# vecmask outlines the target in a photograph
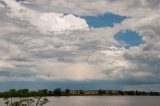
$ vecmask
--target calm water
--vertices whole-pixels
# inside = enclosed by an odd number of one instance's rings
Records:
[[[160,106],[160,97],[148,96],[118,96],[88,96],[83,97],[81,96],[77,96],[73,97],[50,97],[48,98],[50,102],[45,106]],[[0,106],[4,106],[2,102],[2,99],[0,100],[1,104]]]

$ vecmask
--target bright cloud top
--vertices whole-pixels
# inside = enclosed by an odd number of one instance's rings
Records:
[[[69,15],[65,15],[62,13],[53,13],[55,12],[47,13],[37,12],[27,8],[21,5],[20,2],[16,2],[15,0],[5,0],[6,5],[10,8],[11,13],[9,15],[12,17],[16,17],[20,19],[25,21],[29,21],[33,26],[37,27],[39,31],[46,34],[52,32],[57,33],[61,33],[69,31],[77,30],[81,30],[89,28],[85,20],[70,14]]]

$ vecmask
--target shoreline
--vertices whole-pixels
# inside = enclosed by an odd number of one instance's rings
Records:
[[[21,89],[15,90],[17,89],[11,89],[8,91],[4,92],[0,92],[0,98],[9,97],[54,97],[54,96],[56,97],[65,96],[63,97],[68,96],[160,96],[160,92],[156,92],[150,91],[151,92],[141,91],[137,91],[139,90],[133,91],[129,91],[113,90],[100,90],[102,89],[96,90],[75,90],[65,89],[61,90],[61,88],[55,88],[57,89],[50,90],[46,89],[42,89],[40,90],[34,91],[27,89]]]

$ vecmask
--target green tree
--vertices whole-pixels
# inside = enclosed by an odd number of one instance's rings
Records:
[[[62,96],[62,92],[60,88],[56,88],[58,89],[54,89],[54,91],[53,91],[55,96]]]
[[[21,97],[26,97],[30,96],[30,94],[29,89],[20,89],[16,92],[18,92],[18,96]]]
[[[103,94],[102,90],[98,90],[98,94],[101,95]]]
[[[70,95],[70,90],[68,89],[67,88],[64,92],[65,97],[66,96]]]

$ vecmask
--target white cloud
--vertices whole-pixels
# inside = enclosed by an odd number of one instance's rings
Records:
[[[12,17],[16,17],[20,19],[21,20],[25,21],[29,21],[33,26],[37,27],[39,31],[46,34],[57,33],[64,33],[68,31],[81,30],[89,28],[85,20],[78,17],[74,16],[70,14],[71,15],[65,15],[61,13],[53,13],[55,12],[49,13],[50,12],[46,13],[38,12],[25,7],[21,5],[14,0],[5,0],[6,5],[10,8],[11,12],[11,13],[8,14]]]
[[[29,77],[20,76],[16,79],[16,77],[11,78],[5,77],[1,77],[0,79],[7,80],[20,80],[24,78],[24,80],[32,79],[31,81],[45,80],[50,81],[59,81],[70,80],[74,81],[111,80],[115,81],[132,79],[133,80],[141,80],[141,81],[149,79],[159,81],[160,72],[159,74],[160,53],[160,43],[158,43],[160,39],[160,34],[159,30],[160,26],[159,16],[159,2],[157,0],[153,1],[149,0],[136,0],[132,1],[128,0],[99,0],[101,1],[93,0],[83,0],[79,1],[71,0],[28,0],[33,7],[21,3],[21,5],[12,0],[5,0],[5,2],[9,8],[0,7],[0,38],[2,39],[0,42],[0,69],[9,69],[9,72],[15,72],[15,76],[18,74],[17,72],[25,73],[26,71],[31,74]],[[110,12],[130,17],[120,24],[116,24],[111,28],[103,28],[86,30],[88,27],[85,20],[75,16],[56,13],[54,11],[81,15],[95,15]],[[129,29],[139,32],[145,42],[146,43],[136,47],[132,47],[128,49],[117,47],[121,44],[114,39],[114,35],[121,30],[124,30]],[[67,31],[72,31],[67,35],[55,35],[56,32],[65,32]],[[46,32],[50,34],[50,36],[46,36]]]

